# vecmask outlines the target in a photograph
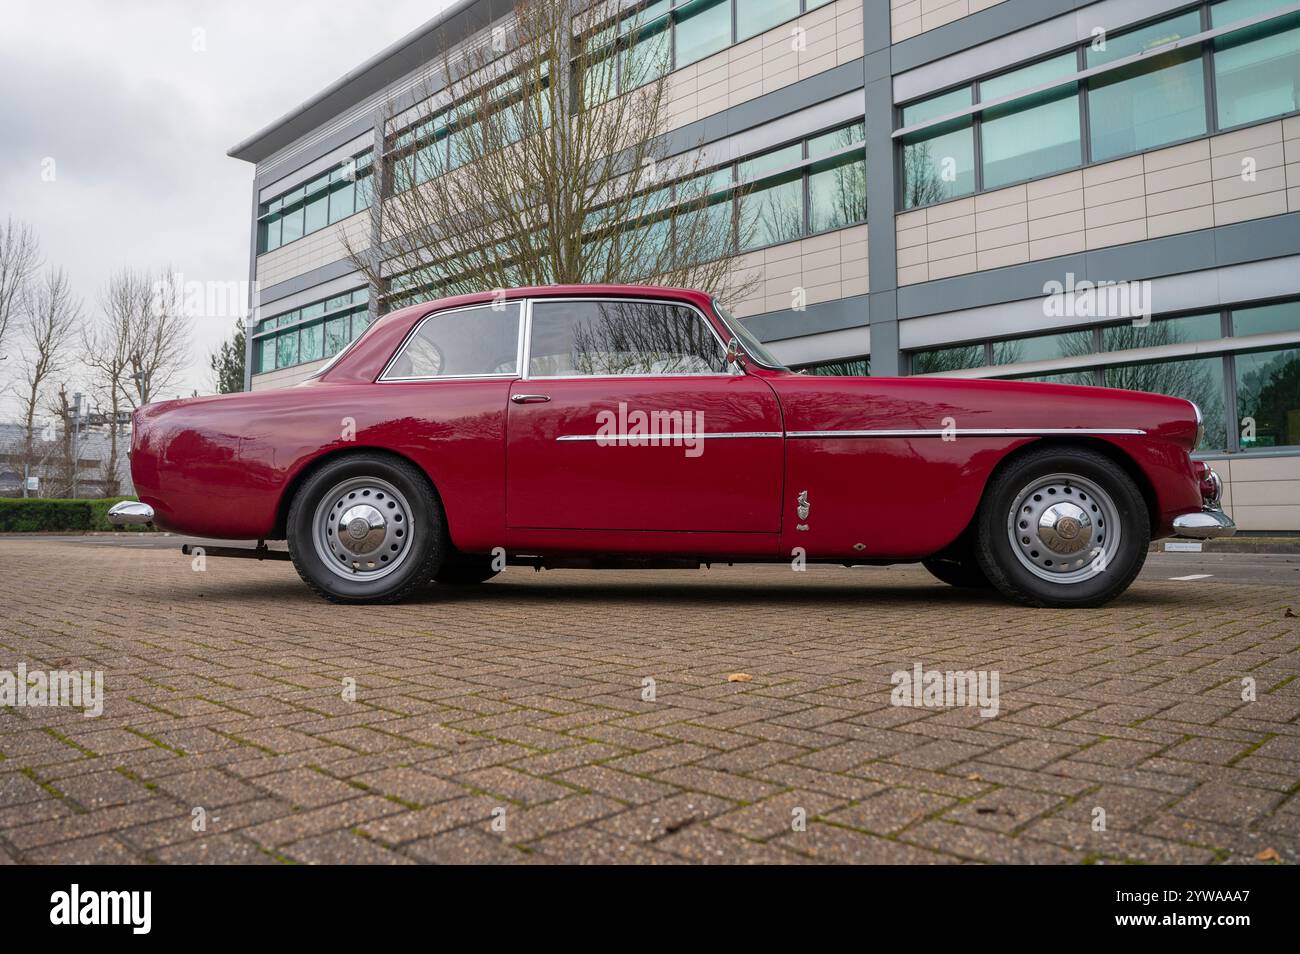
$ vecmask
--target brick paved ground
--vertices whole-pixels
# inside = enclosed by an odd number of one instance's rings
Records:
[[[935,585],[923,571],[751,568],[691,573],[542,573],[513,568],[497,581],[390,608],[333,607],[311,597],[288,565],[212,559],[202,574],[176,553],[0,539],[7,603],[0,641],[0,669],[103,669],[107,707],[97,720],[68,709],[0,709],[0,862],[922,862],[1246,862],[1271,849],[1282,861],[1300,861],[1300,665],[1300,620],[1283,614],[1300,599],[1287,587],[1142,581],[1113,607],[1098,611],[1027,610]],[[890,674],[919,662],[933,669],[998,669],[1001,679],[1001,712],[891,707]],[[1241,701],[1242,676],[1255,678],[1259,701]],[[193,831],[194,808],[207,812],[207,832]],[[644,678],[656,680],[656,701],[642,701]],[[357,681],[356,702],[341,697],[347,678]],[[1105,809],[1106,831],[1092,830],[1096,808]],[[806,831],[791,829],[797,809],[807,814]]]

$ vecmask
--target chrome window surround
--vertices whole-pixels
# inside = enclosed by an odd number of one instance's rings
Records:
[[[722,341],[712,321],[693,303],[670,298],[604,296],[594,295],[557,297],[543,296],[529,298],[525,324],[526,337],[520,376],[522,380],[610,380],[670,377],[677,378],[723,378],[735,376],[733,371],[647,374],[554,375],[532,375],[528,373],[531,356],[532,308],[535,303],[610,301],[676,305],[689,309],[703,322],[725,356],[726,344]]]
[[[522,309],[519,321],[515,371],[465,375],[390,377],[388,372],[426,323],[434,318],[456,312],[490,308],[492,303],[480,303],[433,311],[419,319],[395,350],[376,379],[376,383],[402,383],[493,378],[531,380],[634,379],[640,378],[733,377],[733,371],[623,375],[544,375],[530,376],[527,372],[531,351],[532,309],[533,302],[572,302],[609,301],[678,305],[691,310],[706,326],[724,355],[727,349],[713,324],[703,312],[692,303],[671,298],[599,296],[600,295],[555,297],[547,296],[507,299],[508,304],[518,304]],[[331,366],[358,341],[360,337],[329,361]],[[328,369],[328,365],[313,373],[313,378]]]
[[[516,370],[511,372],[496,372],[475,374],[390,377],[389,371],[428,321],[451,314],[493,308],[493,302],[479,303],[432,311],[420,319],[413,327],[395,350],[376,380],[377,383],[401,383],[492,378],[513,379],[519,377],[518,369],[522,367],[525,299],[506,299],[507,305],[520,305],[517,325]]]

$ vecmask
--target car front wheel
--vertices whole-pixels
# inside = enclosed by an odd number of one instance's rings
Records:
[[[1102,606],[1125,591],[1143,566],[1151,537],[1148,509],[1139,488],[1123,469],[1103,454],[1084,448],[1046,447],[1030,451],[1014,459],[992,479],[980,507],[976,545],[978,563],[991,583],[1008,598],[1027,605],[1066,608]]]
[[[292,501],[287,520],[287,538],[292,559],[302,579],[323,598],[338,603],[397,602],[427,582],[438,572],[447,549],[442,507],[424,472],[407,461],[381,454],[359,453],[331,461],[309,476]]]

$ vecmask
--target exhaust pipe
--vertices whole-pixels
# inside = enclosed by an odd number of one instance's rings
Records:
[[[152,507],[139,501],[124,501],[116,504],[107,512],[107,520],[114,526],[143,525],[152,523],[154,518],[154,511]]]

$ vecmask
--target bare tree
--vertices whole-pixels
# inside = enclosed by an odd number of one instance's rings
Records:
[[[100,295],[100,317],[97,323],[84,325],[82,333],[82,347],[85,355],[84,360],[92,375],[90,388],[100,403],[109,407],[109,454],[104,466],[104,496],[116,496],[118,492],[118,418],[133,382],[128,380],[132,352],[133,334],[143,321],[142,315],[151,305],[152,289],[147,275],[123,268],[112,275]]]
[[[0,231],[0,347],[2,347],[7,333],[14,318],[20,314],[30,281],[40,266],[41,262],[38,239],[30,226],[16,221],[9,217]]]
[[[23,495],[27,496],[26,480],[36,462],[35,447],[35,420],[45,388],[50,379],[65,370],[67,358],[67,346],[82,318],[82,303],[73,297],[68,279],[62,269],[51,269],[28,289],[24,305],[25,319],[20,346],[23,373],[20,398],[24,416],[24,442],[22,456],[24,479]]]
[[[47,487],[44,496],[67,498],[76,497],[77,469],[79,452],[77,447],[76,432],[78,417],[75,407],[67,392],[66,385],[61,383],[55,395],[50,398],[46,408],[60,423],[61,429],[51,453],[52,465],[46,463]]]
[[[133,310],[126,329],[127,349],[127,376],[123,379],[120,390],[132,408],[147,404],[171,387],[188,362],[190,342],[191,322],[185,312],[183,292],[178,283],[178,273],[167,267],[159,276],[141,279],[149,289],[144,307]]]
[[[757,283],[728,259],[743,242],[732,206],[729,177],[708,174],[703,150],[668,152],[672,99],[665,35],[638,39],[637,29],[621,31],[606,22],[612,7],[605,4],[578,16],[566,0],[520,0],[512,24],[464,52],[442,51],[442,88],[426,82],[416,93],[417,105],[404,111],[390,104],[374,214],[380,216],[381,249],[345,237],[351,260],[385,296],[384,311],[403,296],[426,297],[524,285],[645,281],[693,287],[721,295],[743,294]]]

